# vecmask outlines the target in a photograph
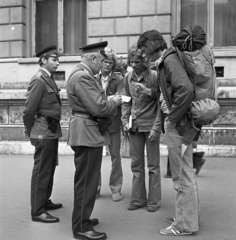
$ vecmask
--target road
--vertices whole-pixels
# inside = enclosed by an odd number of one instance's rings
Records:
[[[59,202],[63,203],[63,208],[50,213],[60,218],[60,222],[53,224],[47,224],[32,222],[30,216],[30,203],[29,199],[30,191],[30,181],[33,162],[33,155],[0,155],[0,239],[5,240],[64,240],[73,239],[71,227],[71,218],[73,203],[73,177],[74,173],[73,156],[59,156],[59,165],[56,170],[54,188],[52,199],[55,202]],[[125,198],[120,202],[113,203],[108,183],[111,164],[109,155],[103,158],[102,169],[102,186],[101,197],[96,200],[95,208],[92,217],[99,218],[100,224],[94,229],[107,233],[108,239],[113,240],[164,240],[173,239],[173,237],[159,235],[159,230],[169,225],[163,220],[167,217],[174,216],[174,206],[175,192],[172,186],[172,180],[163,178],[166,170],[166,157],[161,157],[162,193],[162,208],[157,212],[151,213],[145,208],[134,211],[127,210],[130,198],[132,175],[130,168],[130,159],[122,159],[122,163],[124,175],[124,182],[122,192]],[[207,160],[202,170],[197,178],[201,205],[201,217],[200,228],[198,232],[192,236],[176,237],[178,239],[218,240],[236,240],[236,193],[235,189],[236,175],[236,158],[206,158]]]

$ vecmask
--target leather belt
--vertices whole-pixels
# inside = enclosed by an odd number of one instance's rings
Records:
[[[45,115],[43,115],[39,113],[35,116],[38,118],[42,119],[46,119]]]
[[[95,117],[92,116],[92,115],[84,113],[73,111],[72,110],[72,115],[78,117],[88,119],[95,121],[96,121]]]

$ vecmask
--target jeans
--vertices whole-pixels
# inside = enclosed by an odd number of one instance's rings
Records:
[[[177,192],[175,203],[175,217],[176,219],[172,225],[177,229],[181,231],[183,230],[187,231],[192,232],[198,231],[198,221],[200,216],[198,192],[196,178],[193,168],[193,163],[192,159],[193,153],[192,143],[188,146],[182,158],[181,157],[181,153],[182,137],[178,133],[176,128],[176,124],[166,120],[165,123],[165,131],[166,143],[168,148],[168,152],[170,161],[170,168],[171,170],[174,188]]]
[[[109,182],[109,186],[111,190],[112,193],[120,193],[121,191],[122,186],[123,182],[123,174],[121,162],[120,148],[121,146],[121,134],[119,130],[118,132],[110,133],[109,133],[111,141],[111,145],[108,145],[109,150],[111,157],[112,167]],[[100,194],[101,184],[101,172],[100,175],[98,189],[97,194]]]
[[[140,132],[136,131],[130,133],[131,158],[131,169],[133,173],[132,189],[131,198],[130,204],[141,206],[145,206],[147,205],[153,207],[159,208],[161,204],[161,189],[160,166],[160,158],[159,143],[159,139],[155,141],[150,141],[148,138],[150,132]],[[145,183],[145,158],[144,154],[145,148],[146,144],[147,156],[147,164],[149,171],[149,193],[147,198]]]

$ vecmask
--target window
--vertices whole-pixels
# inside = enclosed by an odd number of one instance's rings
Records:
[[[36,0],[35,9],[35,48],[36,52],[50,45],[57,45],[60,53],[63,54],[68,54],[72,55],[80,52],[79,47],[86,44],[86,0]]]
[[[236,0],[181,0],[181,5],[180,30],[187,25],[193,23],[200,25],[205,31],[207,35],[207,39],[209,44],[215,47],[229,47],[236,46],[236,32],[234,26],[234,22],[236,21],[236,17],[235,13],[236,9]]]

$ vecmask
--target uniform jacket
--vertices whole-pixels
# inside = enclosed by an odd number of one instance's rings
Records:
[[[107,84],[106,91],[106,96],[108,96],[115,95],[117,92],[122,95],[124,89],[123,78],[121,74],[112,72]],[[118,112],[115,116],[111,116],[112,124],[109,128],[109,132],[112,133],[120,131],[121,127],[121,107],[118,108]],[[99,74],[96,76],[99,83],[102,86],[101,74]]]
[[[163,60],[159,65],[159,78],[161,90],[168,106],[169,110],[168,119],[172,122],[177,123],[177,128],[180,127],[181,128],[185,126],[189,126],[189,120],[186,114],[194,97],[194,93],[192,84],[188,77],[188,76],[177,54],[173,48],[168,48],[163,56]],[[185,133],[185,128],[179,131],[180,135],[184,135],[180,131]]]
[[[108,132],[103,136],[100,134],[99,129],[97,123],[94,119],[94,117],[109,117],[113,115],[117,114],[117,107],[115,101],[112,100],[108,101],[104,91],[97,81],[92,72],[90,68],[83,64],[78,64],[72,73],[67,83],[67,94],[69,103],[72,109],[76,114],[72,115],[69,124],[69,128],[68,145],[73,146],[78,146],[99,147],[110,144],[110,140]]]
[[[152,130],[161,132],[161,120],[159,104],[159,87],[157,77],[157,72],[151,69],[147,69],[142,80],[139,82],[144,84],[148,88],[152,90],[152,95],[150,96],[136,92],[133,82],[137,82],[133,76],[133,71],[132,71],[125,75],[124,79],[124,83],[125,95],[131,97],[131,101],[122,104],[122,126],[128,124],[130,115],[132,115],[132,120],[136,119],[136,123],[140,132],[148,132]]]
[[[30,138],[38,139],[39,135],[46,139],[53,139],[57,138],[62,137],[61,128],[59,124],[57,130],[54,134],[48,128],[47,122],[44,117],[35,117],[39,114],[51,117],[59,121],[61,117],[61,102],[60,98],[59,91],[55,82],[45,71],[39,69],[38,71],[32,78],[27,89],[26,100],[23,112],[23,122],[29,134],[30,132]]]

